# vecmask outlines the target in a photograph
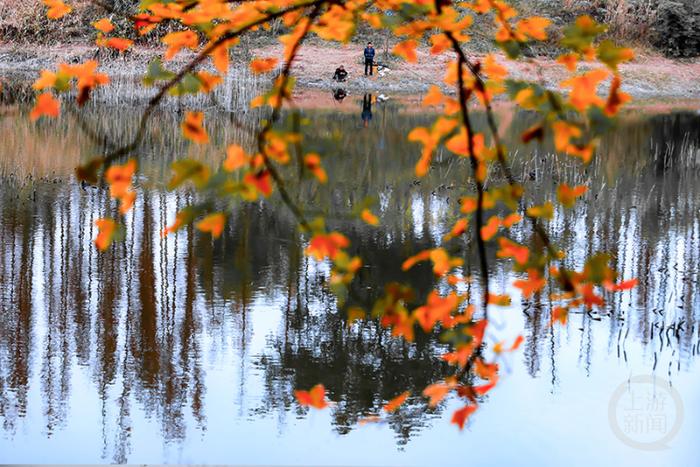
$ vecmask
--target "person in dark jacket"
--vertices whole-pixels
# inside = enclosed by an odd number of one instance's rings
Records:
[[[367,75],[373,75],[373,69],[375,53],[375,49],[373,47],[371,42],[369,42],[364,50],[365,67],[364,74]]]
[[[340,82],[344,82],[348,75],[347,71],[345,70],[343,65],[340,65],[335,71],[335,73],[333,77],[333,80]]]

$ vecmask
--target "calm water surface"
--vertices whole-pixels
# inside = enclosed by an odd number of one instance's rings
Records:
[[[698,262],[700,258],[700,117],[691,113],[631,112],[603,144],[598,158],[583,172],[575,162],[553,157],[548,145],[518,149],[513,168],[526,185],[536,188],[535,200],[551,199],[556,183],[589,183],[591,190],[573,212],[559,212],[548,226],[553,237],[570,252],[566,265],[580,265],[585,255],[602,250],[610,252],[623,276],[640,278],[640,287],[615,297],[600,313],[573,315],[567,326],[551,328],[548,299],[516,300],[511,308],[494,311],[491,341],[525,335],[523,347],[505,359],[501,384],[487,397],[462,433],[448,422],[459,402],[451,399],[431,410],[417,393],[447,373],[438,356],[445,350],[436,336],[423,336],[410,346],[369,321],[347,327],[333,295],[324,285],[329,268],[303,257],[304,239],[279,201],[236,204],[223,237],[215,241],[191,228],[162,239],[159,232],[195,195],[164,190],[171,161],[187,155],[218,165],[228,143],[252,144],[256,117],[208,112],[207,123],[213,145],[203,149],[181,141],[177,112],[161,112],[151,124],[149,144],[140,149],[142,173],[137,204],[127,220],[126,240],[102,255],[93,246],[95,220],[114,211],[106,189],[79,186],[70,175],[75,164],[134,134],[136,108],[122,107],[65,113],[59,120],[29,124],[26,109],[19,107],[0,120],[0,463],[189,462],[273,464],[443,465],[527,464],[532,465],[699,465],[700,399]],[[422,300],[436,284],[427,266],[403,273],[398,265],[411,253],[435,245],[453,224],[458,198],[468,192],[468,166],[439,157],[430,177],[417,182],[412,173],[419,150],[404,138],[412,126],[430,124],[432,117],[392,103],[373,104],[371,120],[357,95],[338,104],[323,95],[320,110],[304,110],[306,149],[322,152],[331,181],[328,186],[291,182],[290,190],[310,212],[326,212],[333,227],[346,232],[368,266],[362,269],[356,292],[367,299],[378,297],[385,282],[404,281],[416,287]],[[684,407],[677,413],[662,406],[663,421],[635,420],[614,404],[612,423],[608,408],[618,386],[630,393],[634,375],[653,375],[670,381]],[[616,422],[633,439],[668,431],[682,412],[683,422],[664,450],[637,450],[614,435]],[[324,411],[304,411],[294,402],[293,389],[324,383],[335,405]],[[406,406],[380,424],[360,425],[358,419],[378,412],[385,402],[408,388],[414,395]],[[354,206],[367,196],[375,196],[382,226],[376,229],[347,220]],[[531,115],[498,113],[511,141],[533,122]],[[501,264],[491,265],[494,288],[511,291],[512,277]],[[531,243],[531,232],[525,227],[512,233],[521,242]],[[460,246],[469,263],[474,255],[467,241]]]

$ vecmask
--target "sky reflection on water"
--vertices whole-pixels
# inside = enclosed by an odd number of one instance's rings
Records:
[[[238,204],[220,241],[190,229],[162,240],[160,231],[191,198],[191,193],[167,193],[162,186],[171,159],[184,154],[217,164],[227,143],[252,144],[246,122],[224,114],[210,119],[213,148],[190,147],[179,139],[176,115],[163,114],[152,124],[153,144],[144,149],[138,202],[127,222],[126,241],[101,255],[93,249],[94,221],[114,209],[106,191],[65,182],[79,159],[100,151],[100,144],[81,133],[79,118],[64,117],[56,123],[28,124],[24,115],[0,120],[0,246],[0,421],[0,462],[190,462],[276,464],[446,465],[498,463],[542,465],[610,463],[625,465],[689,465],[697,460],[700,404],[698,369],[698,261],[700,257],[699,118],[691,114],[628,117],[602,147],[600,156],[583,174],[572,161],[556,162],[546,144],[514,162],[515,171],[544,200],[561,181],[590,184],[591,189],[573,213],[558,212],[549,225],[551,235],[568,250],[567,265],[580,265],[584,255],[600,250],[611,252],[623,277],[639,277],[640,288],[623,294],[601,313],[574,315],[567,327],[552,329],[546,297],[520,301],[495,313],[490,340],[510,339],[522,332],[526,340],[521,350],[506,359],[504,377],[461,434],[449,421],[455,400],[431,410],[417,394],[447,371],[438,356],[445,350],[436,336],[422,336],[412,345],[393,338],[371,321],[348,327],[324,281],[329,269],[303,256],[304,241],[278,202]],[[290,188],[311,209],[328,211],[333,227],[345,231],[368,266],[361,271],[358,292],[368,299],[376,298],[386,282],[409,281],[423,299],[436,284],[429,268],[400,271],[402,258],[435,244],[449,229],[468,169],[466,164],[444,162],[441,156],[430,176],[418,183],[412,173],[418,150],[404,139],[411,127],[430,122],[431,116],[403,112],[399,106],[379,103],[366,130],[361,125],[362,100],[344,100],[353,112],[305,111],[309,148],[330,155],[324,162],[332,182],[326,188],[303,182]],[[673,382],[684,403],[685,423],[666,451],[646,452],[632,449],[613,436],[607,406],[616,388],[634,374],[653,374]],[[330,410],[308,412],[296,406],[292,389],[309,387],[324,382],[335,405]],[[353,205],[368,195],[376,196],[382,227],[375,229],[344,220]],[[384,403],[407,388],[414,394],[406,406],[379,425],[358,426],[359,418],[378,412]],[[133,122],[117,122],[98,112],[98,130],[121,136],[133,134]],[[528,115],[503,116],[511,141],[529,125]],[[492,274],[495,289],[512,291],[506,265],[493,263]],[[512,232],[515,239],[530,244],[532,235],[525,226]],[[469,243],[460,244],[466,259],[473,257]]]

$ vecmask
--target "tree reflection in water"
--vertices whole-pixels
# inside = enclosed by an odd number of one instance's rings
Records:
[[[274,203],[238,205],[220,241],[189,229],[163,239],[159,232],[192,195],[165,193],[156,182],[144,183],[128,222],[125,241],[103,255],[93,249],[94,221],[113,208],[107,191],[61,182],[73,162],[58,161],[57,173],[35,171],[29,153],[26,165],[3,166],[0,188],[0,415],[5,436],[16,436],[32,403],[41,405],[45,436],[52,436],[70,424],[68,407],[95,391],[101,406],[88,409],[103,442],[103,456],[118,462],[128,461],[134,417],[158,421],[159,433],[155,438],[182,444],[193,428],[203,433],[212,414],[230,409],[233,417],[298,415],[303,412],[293,400],[293,390],[323,382],[336,405],[331,409],[334,428],[340,435],[354,429],[363,417],[378,413],[384,403],[406,389],[413,391],[407,407],[387,418],[400,446],[441,414],[441,406],[430,410],[419,394],[422,388],[447,374],[439,355],[445,350],[435,335],[421,336],[412,344],[393,338],[373,320],[349,325],[325,283],[328,269],[303,256],[304,243],[286,212]],[[629,342],[639,341],[647,348],[646,364],[650,370],[663,363],[669,376],[683,370],[698,352],[700,234],[699,133],[697,115],[671,115],[626,121],[603,145],[600,156],[583,174],[569,162],[556,162],[546,144],[514,168],[526,183],[537,183],[542,197],[550,197],[558,181],[590,184],[590,192],[571,215],[558,214],[549,225],[550,234],[569,250],[568,266],[578,265],[586,252],[609,251],[624,277],[639,277],[640,285],[598,313],[583,315],[568,336],[577,336],[581,371],[591,372],[591,354],[597,346],[626,361]],[[429,117],[402,113],[386,104],[373,132],[354,133],[356,115],[309,112],[309,146],[339,148],[324,165],[341,180],[324,189],[303,184],[292,188],[310,209],[326,210],[367,264],[353,290],[367,302],[379,296],[385,284],[395,281],[410,282],[419,292],[418,303],[436,286],[429,266],[400,271],[401,260],[413,252],[433,246],[452,224],[444,215],[464,191],[444,180],[459,180],[467,167],[441,164],[421,184],[412,179],[415,148],[405,141],[406,131]],[[544,295],[517,304],[525,319],[524,363],[530,376],[538,377],[546,366],[554,388],[558,384],[558,350],[568,343],[550,325],[550,307]],[[176,122],[164,114],[146,174],[167,174],[167,160],[154,155],[190,152],[167,129]],[[53,143],[74,130],[66,121],[54,132],[15,125],[2,127],[5,145],[16,151],[29,130]],[[376,229],[351,222],[346,215],[366,195],[376,195],[382,226]],[[222,394],[208,379],[208,371],[234,365],[237,381],[225,391],[227,401],[206,393]],[[96,149],[88,139],[67,140],[65,152],[75,154]],[[510,135],[516,135],[529,125],[527,114],[512,120]],[[501,265],[493,264],[497,285],[505,286],[511,279]],[[525,226],[513,232],[514,239],[527,244],[531,234]],[[245,137],[243,133],[227,134],[221,121],[221,141]],[[461,243],[462,254],[469,264],[473,251],[468,243]],[[270,326],[255,330],[254,316],[263,316]],[[202,153],[195,156],[215,162],[216,153]],[[223,361],[217,356],[231,351],[236,359]],[[377,147],[385,141],[392,142],[379,154]]]

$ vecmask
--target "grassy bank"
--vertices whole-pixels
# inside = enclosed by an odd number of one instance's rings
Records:
[[[523,14],[549,17],[555,25],[551,29],[552,40],[534,52],[540,55],[552,56],[559,51],[556,45],[562,27],[570,23],[579,15],[587,14],[608,26],[607,37],[638,48],[675,58],[700,56],[700,3],[696,0],[510,0]],[[125,16],[136,11],[140,0],[104,0],[116,14],[107,15],[106,11],[87,0],[69,0],[75,11],[59,21],[51,21],[46,18],[46,9],[39,0],[0,0],[0,44],[33,44],[37,45],[68,44],[84,44],[92,41],[95,35],[90,23],[104,16],[110,16],[121,35],[132,38],[141,46],[154,46],[158,33],[139,38]],[[482,53],[494,50],[490,38],[493,31],[493,23],[490,18],[477,16],[471,32],[473,51]],[[287,32],[281,22],[273,21],[269,31],[260,30],[242,42],[242,48],[256,48],[270,43],[278,35]],[[358,41],[372,40],[383,48],[389,46],[383,33],[378,33],[365,25],[360,25],[356,36]],[[176,26],[171,23],[159,26],[162,33]]]

